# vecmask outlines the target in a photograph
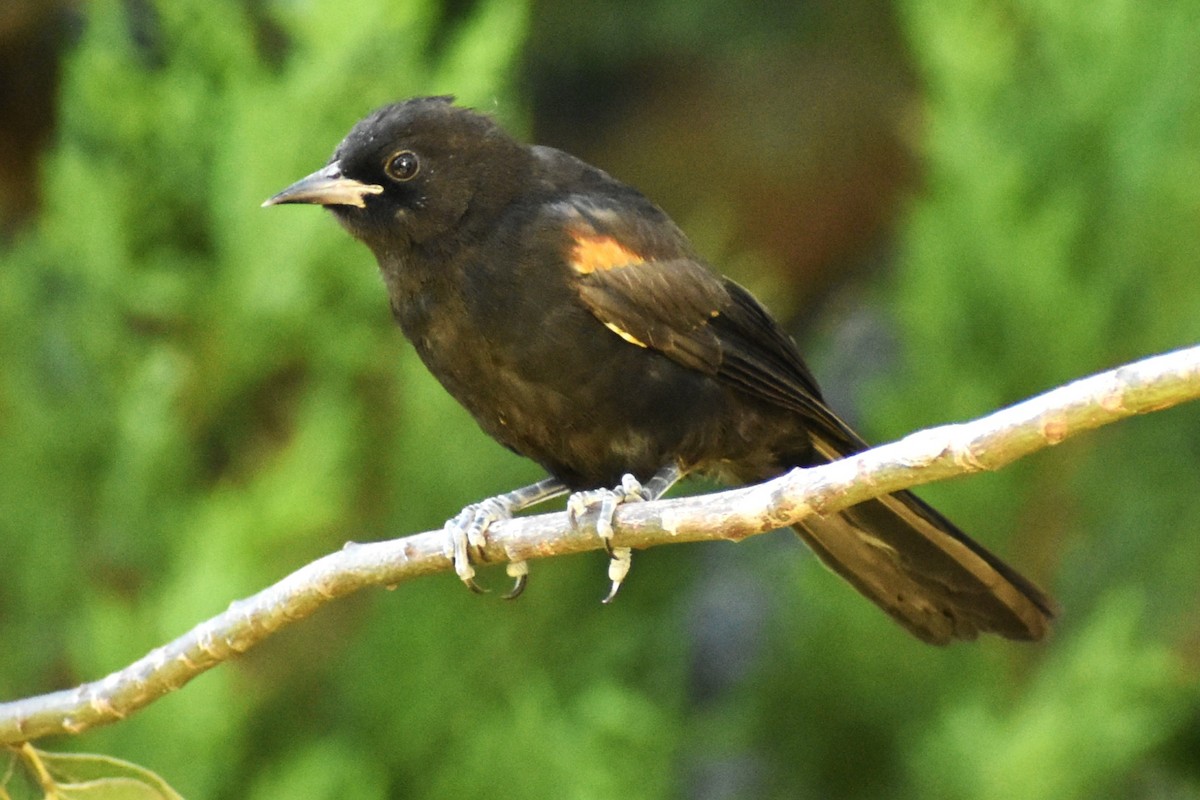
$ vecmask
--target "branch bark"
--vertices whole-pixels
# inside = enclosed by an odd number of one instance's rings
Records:
[[[621,506],[614,521],[618,544],[640,549],[665,544],[718,539],[736,540],[790,525],[811,513],[829,514],[870,498],[958,475],[995,469],[1076,434],[1129,417],[1200,398],[1200,346],[1196,346],[1153,357],[1061,387],[975,421],[932,428],[832,464],[789,473],[766,483],[709,495]],[[281,627],[303,619],[328,602],[369,586],[389,586],[452,568],[439,530],[378,543],[348,543],[343,549],[311,563],[251,597],[233,602],[226,611],[107,677],[71,689],[0,704],[0,744],[12,744],[55,734],[77,734],[95,726],[116,722],[183,685],[201,673],[256,645]],[[603,544],[592,531],[572,529],[564,512],[503,521],[489,528],[484,556],[487,563],[545,558],[599,549]]]

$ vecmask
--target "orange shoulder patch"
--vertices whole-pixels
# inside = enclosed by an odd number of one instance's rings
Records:
[[[612,237],[582,232],[572,232],[571,236],[575,243],[571,250],[569,258],[571,267],[579,274],[587,274],[644,263],[645,259],[635,252],[625,247]]]

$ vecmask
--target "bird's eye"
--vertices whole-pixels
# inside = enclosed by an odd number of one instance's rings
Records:
[[[416,176],[419,170],[419,161],[417,156],[413,151],[403,150],[392,155],[387,161],[384,168],[387,175],[395,181],[402,182],[410,180]]]

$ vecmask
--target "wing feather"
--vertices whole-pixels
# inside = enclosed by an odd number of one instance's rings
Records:
[[[816,383],[786,333],[748,291],[715,273],[694,255],[674,226],[639,224],[640,216],[619,214],[582,198],[555,206],[555,212],[564,215],[569,238],[565,254],[580,300],[603,325],[633,344],[656,350],[685,366],[714,376],[736,389],[775,405],[793,410],[834,434],[850,430],[825,407]]]

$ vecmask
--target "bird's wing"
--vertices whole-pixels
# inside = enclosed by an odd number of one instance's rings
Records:
[[[657,208],[648,205],[640,214],[622,213],[578,199],[560,204],[552,210],[564,218],[566,231],[565,256],[579,298],[600,323],[631,344],[660,352],[687,367],[705,372],[747,394],[804,415],[839,448],[849,453],[866,446],[824,405],[817,384],[789,338],[757,300],[741,286],[712,272],[691,250],[683,236]]]

